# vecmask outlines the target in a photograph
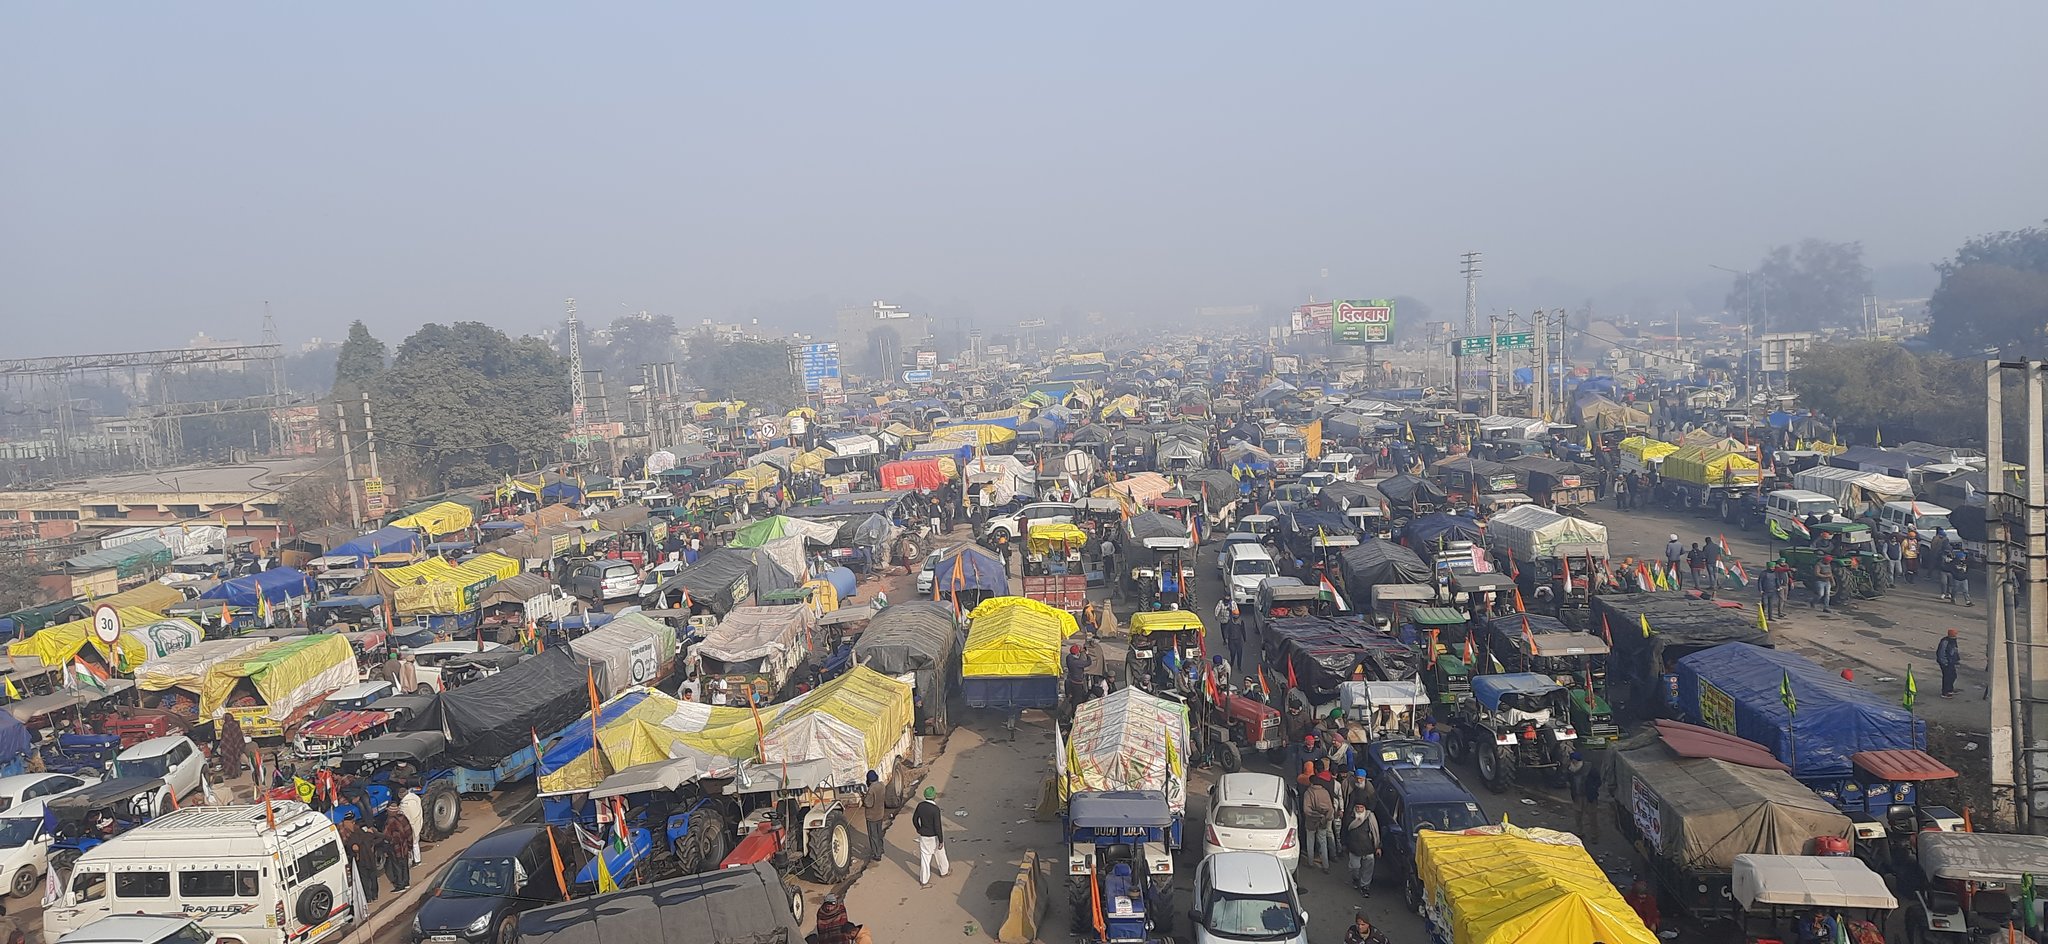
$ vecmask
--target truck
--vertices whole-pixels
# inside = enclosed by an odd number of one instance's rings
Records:
[[[1901,749],[1925,750],[1927,741],[1925,720],[1797,654],[1740,643],[1730,643],[1679,658],[1676,665],[1677,706],[1686,721],[1759,743],[1790,768],[1792,776],[1832,803],[1843,805],[1843,789],[1857,781],[1850,757],[1857,752]]]
[[[1728,523],[1737,523],[1746,506],[1755,506],[1762,479],[1759,464],[1747,454],[1748,450],[1732,448],[1726,443],[1685,446],[1665,456],[1662,462],[1662,482],[1659,498],[1665,503],[1693,512],[1717,517]]]
[[[1793,488],[1819,493],[1835,500],[1839,513],[1854,518],[1888,501],[1913,500],[1914,494],[1909,480],[1877,473],[1820,465],[1794,473],[1791,482]]]
[[[815,634],[816,613],[809,606],[742,606],[731,611],[692,648],[686,658],[686,674],[697,682],[706,702],[713,705],[765,705],[777,699],[798,667],[808,657],[807,643]]]
[[[236,717],[246,736],[253,738],[281,738],[329,693],[359,680],[355,654],[347,639],[339,633],[322,633],[280,640],[230,657],[208,666],[201,688],[200,720],[214,721],[231,714]]]
[[[1735,857],[1745,854],[1805,855],[1816,837],[1849,838],[1853,829],[1849,818],[1783,771],[1751,767],[1716,757],[1683,757],[1659,740],[1641,747],[1613,752],[1614,816],[1622,832],[1647,861],[1649,876],[1665,901],[1674,903],[1695,921],[1706,923],[1738,916],[1730,890]]]

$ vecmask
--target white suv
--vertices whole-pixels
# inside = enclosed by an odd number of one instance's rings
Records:
[[[1210,792],[1203,846],[1204,858],[1228,851],[1253,851],[1275,856],[1291,872],[1299,861],[1299,836],[1295,817],[1288,808],[1285,784],[1278,776],[1263,773],[1239,772],[1225,774],[1218,778]]]
[[[1072,522],[1079,509],[1075,504],[1063,502],[1041,502],[1026,505],[1012,514],[989,517],[983,527],[983,534],[990,537],[1003,535],[1015,540],[1025,535],[1032,524],[1048,522]]]
[[[142,741],[118,754],[113,761],[111,774],[118,777],[142,777],[162,779],[168,785],[167,796],[155,798],[154,806],[160,814],[173,808],[172,802],[202,791],[205,759],[196,745],[189,738],[179,735],[170,735]]]
[[[1274,856],[1257,852],[1221,852],[1205,858],[1197,868],[1194,885],[1194,908],[1191,913],[1194,944],[1220,944],[1257,941],[1266,944],[1306,944],[1309,915],[1303,908],[1291,872]]]
[[[1222,557],[1227,558],[1224,565],[1233,603],[1240,607],[1256,603],[1260,583],[1267,578],[1280,575],[1277,566],[1268,549],[1257,543],[1229,544]]]

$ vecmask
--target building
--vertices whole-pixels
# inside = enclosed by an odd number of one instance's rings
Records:
[[[252,539],[259,548],[267,548],[286,536],[280,509],[280,494],[296,481],[317,471],[325,461],[311,457],[255,461],[240,465],[175,469],[103,476],[42,489],[0,491],[0,528],[43,542],[94,541],[106,533],[135,527],[189,522],[225,525],[229,540]]]
[[[892,377],[909,362],[910,355],[921,347],[925,347],[932,334],[932,317],[927,314],[914,314],[884,301],[876,301],[865,307],[842,309],[836,315],[836,339],[839,343],[843,370],[872,377]]]

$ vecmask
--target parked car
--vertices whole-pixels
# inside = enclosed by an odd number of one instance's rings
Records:
[[[1000,536],[1007,536],[1013,541],[1023,537],[1034,523],[1063,522],[1072,522],[1079,513],[1078,506],[1072,503],[1060,502],[1039,502],[1025,505],[1015,512],[995,515],[988,518],[983,527],[982,535],[991,539]]]
[[[930,594],[935,580],[935,572],[939,561],[944,553],[939,551],[932,551],[926,557],[922,567],[918,574],[916,582],[917,592],[921,598]]]
[[[1414,863],[1416,832],[1425,829],[1456,831],[1489,825],[1487,816],[1476,799],[1449,770],[1436,767],[1386,769],[1379,779],[1377,816],[1383,833],[1376,877],[1404,884],[1412,907],[1420,903],[1421,885]]]
[[[86,774],[31,773],[0,778],[0,812],[10,811],[16,806],[30,801],[42,799],[75,789],[96,778]]]
[[[631,563],[623,560],[596,560],[580,565],[572,574],[567,583],[567,588],[573,595],[595,602],[607,602],[611,600],[639,596],[642,587],[639,569]]]
[[[209,944],[233,942],[240,944],[241,939],[231,935],[216,936],[189,917],[181,915],[158,915],[134,914],[108,916],[76,929],[58,939],[58,944]]]
[[[442,677],[444,664],[483,653],[492,653],[508,649],[501,643],[469,640],[452,640],[430,643],[405,650],[415,664],[417,685],[414,694],[430,694],[446,689]]]
[[[5,883],[6,893],[16,898],[25,898],[42,890],[48,865],[48,852],[55,837],[46,820],[44,799],[34,798],[17,803],[0,815],[0,881]]]
[[[1261,852],[1222,852],[1204,859],[1197,869],[1194,882],[1194,907],[1189,914],[1195,944],[1223,944],[1227,942],[1266,942],[1270,944],[1306,944],[1309,915],[1302,907],[1292,872],[1273,856]]]
[[[1291,872],[1299,862],[1299,844],[1296,818],[1289,809],[1286,785],[1279,776],[1264,773],[1238,772],[1221,775],[1210,790],[1207,820],[1202,852],[1205,857],[1228,851],[1256,851],[1276,856]]]
[[[168,794],[175,801],[202,791],[205,757],[194,742],[182,735],[169,735],[143,741],[123,751],[115,757],[110,775],[116,777],[154,778],[163,780],[168,787]]]
[[[479,944],[512,944],[518,937],[519,914],[530,909],[564,900],[553,868],[546,825],[523,824],[502,827],[482,837],[456,856],[431,886],[414,915],[411,940],[415,943],[464,941]],[[574,840],[557,839],[573,847]]]

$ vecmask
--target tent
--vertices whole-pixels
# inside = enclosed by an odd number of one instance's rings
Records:
[[[809,544],[830,545],[836,537],[838,528],[834,525],[776,515],[741,527],[735,534],[730,546],[742,548],[754,548],[785,537],[799,537]]]
[[[421,549],[419,532],[393,525],[385,527],[349,540],[328,550],[325,557],[351,557],[364,561],[387,553],[418,553]]]
[[[858,666],[791,701],[768,726],[757,751],[762,765],[826,760],[830,771],[828,780],[810,786],[854,787],[863,784],[866,771],[882,767],[889,754],[905,741],[913,719],[912,685],[863,666]]]
[[[656,596],[688,594],[693,601],[706,607],[716,614],[724,614],[752,599],[756,593],[798,586],[796,577],[760,549],[722,547],[700,556],[697,562],[664,581],[657,587]]]
[[[970,486],[988,483],[992,485],[994,504],[1005,505],[1020,497],[1037,498],[1037,475],[1014,455],[980,456],[968,462],[962,467],[964,479]]]
[[[1422,881],[1424,900],[1431,903],[1432,938],[1467,944],[1524,944],[1528,942],[1604,942],[1608,944],[1658,944],[1658,938],[1650,932],[1574,834],[1502,825],[1455,832],[1423,831],[1417,836],[1416,864]]]
[[[1410,520],[1403,530],[1403,541],[1411,548],[1440,548],[1452,542],[1463,541],[1478,541],[1484,532],[1478,522],[1471,518],[1446,512],[1437,512]]]
[[[596,679],[604,691],[619,692],[630,686],[652,686],[665,682],[672,670],[678,650],[677,635],[673,626],[640,613],[629,613],[571,640],[568,646],[576,656],[603,669]]]
[[[692,758],[703,776],[731,777],[739,761],[753,759],[757,751],[759,726],[774,718],[788,703],[762,707],[759,720],[749,708],[716,706],[694,701],[687,702],[653,689],[629,688],[604,700],[594,722],[585,706],[580,721],[573,719],[539,759],[537,783],[542,796],[580,793],[595,787],[609,773],[680,758]],[[588,705],[587,696],[573,699],[578,707]]]
[[[475,514],[470,508],[460,503],[444,501],[394,521],[391,527],[423,531],[431,538],[467,530],[475,523]]]
[[[774,668],[801,662],[809,650],[816,625],[816,614],[809,606],[744,606],[731,611],[713,628],[705,633],[693,650],[695,657],[715,659],[728,665],[761,660],[764,674],[776,674]]]
[[[1739,854],[1802,855],[1813,838],[1823,836],[1851,838],[1852,826],[1849,818],[1784,771],[1757,769],[1717,758],[1679,758],[1661,743],[1613,753],[1615,791],[1632,798],[1629,808],[1635,825],[1661,857],[1692,872],[1728,872]]]
[[[1556,557],[1567,551],[1576,557],[1583,557],[1589,548],[1596,548],[1593,557],[1604,559],[1608,556],[1607,531],[1605,526],[1589,521],[1563,515],[1533,504],[1518,506],[1493,516],[1486,525],[1489,547],[1511,552],[1516,560],[1528,562]]]
[[[1419,503],[1440,504],[1446,499],[1446,493],[1433,483],[1414,475],[1402,473],[1376,483],[1377,488],[1390,504],[1398,506],[1409,506]]]
[[[973,592],[978,591],[1001,597],[1009,592],[1005,562],[992,552],[973,544],[963,544],[941,557],[934,568],[933,588],[936,594]]]
[[[1187,708],[1180,702],[1154,696],[1136,688],[1127,687],[1078,705],[1066,744],[1066,756],[1055,760],[1064,773],[1062,797],[1085,791],[1151,790],[1165,792],[1171,810],[1178,814],[1185,809],[1185,773],[1189,740]]]
[[[306,574],[294,568],[279,567],[224,581],[199,594],[201,600],[219,600],[230,606],[241,608],[256,608],[259,594],[271,606],[285,604],[297,598],[312,596],[315,582]]]
[[[1025,597],[999,596],[977,606],[969,616],[970,631],[962,652],[963,676],[1059,676],[1061,643],[1079,629],[1073,614]]]
[[[1860,751],[1926,748],[1925,721],[1893,702],[1880,699],[1798,654],[1733,642],[1685,656],[1677,662],[1679,703],[1688,721],[1732,733],[1770,748],[1803,782],[1838,780],[1852,776],[1851,755]],[[1796,709],[1784,702],[1786,689]]]
[[[112,670],[139,667],[152,657],[151,645],[127,632],[118,638],[119,652],[96,637],[93,626],[93,616],[45,628],[27,638],[10,643],[6,650],[11,658],[34,657],[49,666],[63,665],[76,659],[83,650],[90,646],[102,665]],[[185,620],[166,620],[160,613],[131,607],[117,609],[124,630],[170,622],[189,629],[187,642],[175,648],[187,648],[205,635],[197,626]]]
[[[151,661],[136,671],[137,686],[144,692],[156,692],[174,688],[183,689],[196,698],[208,670],[214,665],[272,641],[259,636],[245,636],[201,641],[188,648]]]
[[[882,465],[877,473],[878,482],[885,491],[933,491],[956,476],[957,464],[949,457],[899,460]]]

